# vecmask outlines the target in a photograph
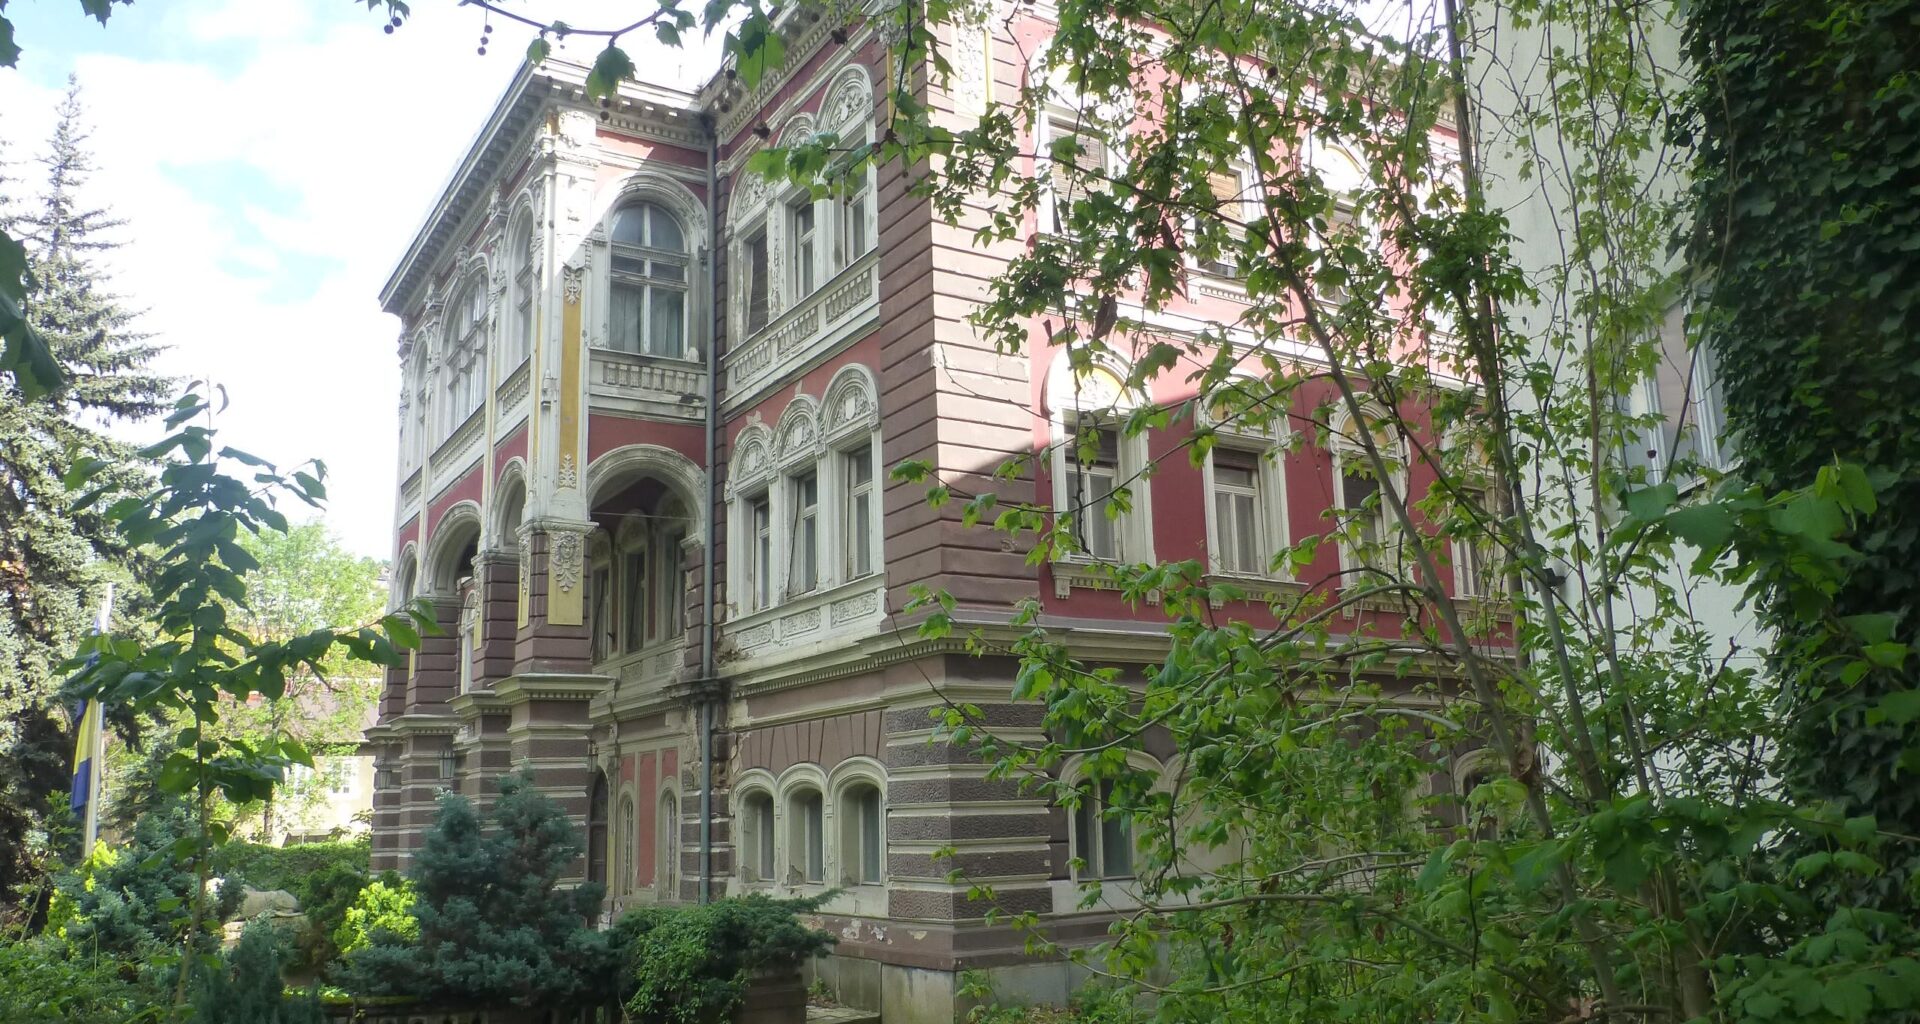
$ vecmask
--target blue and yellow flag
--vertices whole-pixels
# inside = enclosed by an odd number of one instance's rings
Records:
[[[102,755],[98,745],[101,734],[99,718],[100,708],[98,700],[86,700],[78,723],[71,794],[71,807],[76,813],[82,811],[93,797],[92,788],[94,773],[94,759]]]

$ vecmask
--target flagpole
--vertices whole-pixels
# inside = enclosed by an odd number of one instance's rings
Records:
[[[95,712],[92,716],[91,758],[85,819],[83,857],[90,857],[96,845],[98,834],[99,809],[103,796],[105,751],[104,744],[103,712],[95,697]],[[114,597],[114,584],[108,581],[95,625],[96,633],[103,636],[109,631]]]

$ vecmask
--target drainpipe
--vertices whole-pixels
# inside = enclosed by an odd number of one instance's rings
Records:
[[[709,335],[706,357],[705,474],[708,531],[702,554],[702,613],[700,683],[700,754],[703,773],[700,804],[700,853],[698,902],[704,904],[710,900],[712,865],[712,797],[715,700],[711,690],[715,667],[715,562],[717,510],[716,491],[718,358],[716,322],[724,307],[716,291],[719,230],[717,215],[717,137],[713,117],[703,116],[709,134],[706,203],[710,233],[706,267]]]

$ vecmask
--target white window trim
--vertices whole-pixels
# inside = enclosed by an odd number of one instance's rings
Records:
[[[1077,437],[1084,420],[1114,432],[1116,444],[1116,489],[1128,489],[1131,508],[1118,514],[1114,521],[1117,564],[1154,562],[1152,489],[1147,433],[1129,435],[1125,425],[1130,413],[1146,401],[1145,396],[1131,393],[1103,394],[1104,386],[1078,387],[1066,352],[1056,354],[1047,382],[1047,398],[1051,444],[1048,462],[1054,516],[1071,515],[1075,499],[1073,483],[1079,465]],[[1058,569],[1109,564],[1081,552],[1063,552],[1055,561],[1056,592],[1061,598],[1076,580],[1075,574]],[[1107,358],[1096,359],[1096,369],[1124,386],[1128,373]],[[1104,510],[1088,510],[1095,514],[1104,514]]]
[[[1214,496],[1216,491],[1214,451],[1225,449],[1251,455],[1257,459],[1256,490],[1257,511],[1256,542],[1270,566],[1273,556],[1292,543],[1288,517],[1285,460],[1294,438],[1290,427],[1280,423],[1265,432],[1216,423],[1210,409],[1199,403],[1199,416],[1203,424],[1214,429],[1215,445],[1201,465],[1209,572],[1219,575],[1260,580],[1294,581],[1285,564],[1278,569],[1264,568],[1252,573],[1229,572],[1219,558],[1217,540],[1221,535]]]
[[[1062,806],[1067,818],[1068,877],[1054,882],[1055,906],[1073,907],[1082,904],[1091,888],[1097,885],[1100,891],[1099,908],[1117,910],[1137,909],[1141,904],[1138,878],[1100,878],[1088,873],[1076,863],[1083,860],[1075,810]],[[1163,790],[1168,782],[1166,768],[1150,755],[1138,750],[1128,750],[1125,757],[1130,767],[1150,772],[1155,777],[1154,790]],[[1076,756],[1063,765],[1060,777],[1062,785],[1076,788],[1087,781],[1084,770],[1085,758]],[[1134,841],[1132,862],[1137,874],[1141,864],[1138,828],[1129,829]]]
[[[698,351],[693,332],[698,319],[695,292],[697,273],[697,233],[673,206],[645,194],[627,196],[610,210],[603,223],[606,255],[595,286],[600,291],[602,315],[598,319],[602,326],[594,340],[596,349],[651,359],[694,359]],[[631,275],[637,287],[678,291],[682,297],[681,349],[678,353],[655,353],[647,350],[651,325],[650,311],[643,314],[637,350],[614,348],[613,291],[616,277],[624,276],[613,270],[613,258],[617,255],[677,265],[683,270],[684,279],[680,282],[640,275]],[[672,220],[680,232],[685,250],[673,250],[612,241],[611,227],[623,210],[649,207]]]
[[[1344,536],[1350,512],[1345,502],[1345,470],[1350,461],[1368,468],[1364,447],[1350,438],[1354,425],[1342,398],[1337,404],[1330,428],[1329,449],[1332,467],[1333,507],[1341,516],[1339,523],[1341,537],[1338,545],[1342,574],[1342,588],[1382,583],[1377,575],[1361,572],[1365,564]],[[1381,520],[1385,554],[1392,555],[1402,549],[1391,541],[1400,531],[1384,494],[1389,486],[1404,501],[1407,493],[1407,456],[1401,439],[1396,436],[1381,454],[1389,469],[1387,479],[1377,481],[1381,491],[1379,514]],[[1363,396],[1361,407],[1364,412],[1374,412],[1378,424],[1392,431],[1392,422],[1384,412],[1377,412],[1378,403],[1369,396]]]
[[[829,860],[831,825],[828,814],[828,779],[816,765],[802,763],[792,766],[780,775],[775,792],[775,885],[787,892],[813,894],[832,889]],[[795,800],[809,790],[819,795],[821,806],[820,836],[821,856],[821,877],[816,881],[807,878],[803,859],[807,853],[806,820],[795,813]]]
[[[729,801],[732,815],[730,834],[734,857],[733,881],[744,891],[763,891],[773,888],[780,874],[781,861],[779,820],[781,800],[776,780],[763,769],[752,769],[744,773],[735,781]],[[749,804],[756,795],[763,795],[769,800],[771,808],[766,824],[772,837],[772,877],[760,877],[758,843],[761,834],[755,830],[750,837],[756,841],[754,850],[747,849],[749,836],[748,819]]]
[[[884,889],[890,877],[888,862],[890,846],[887,827],[889,816],[886,771],[881,763],[870,758],[856,757],[847,760],[835,768],[829,777],[827,811],[829,823],[828,879],[847,891]],[[847,793],[853,786],[871,786],[878,793],[879,879],[872,882],[860,881],[852,876],[849,860],[860,856],[861,851],[847,849],[848,831],[852,824],[849,819],[854,812]],[[862,838],[856,835],[856,845]]]
[[[1241,186],[1237,201],[1239,208],[1239,230],[1243,235],[1249,230],[1249,226],[1263,214],[1263,201],[1264,191],[1258,181],[1251,160],[1237,158],[1229,162],[1227,172],[1238,176]],[[1210,268],[1189,250],[1185,261],[1191,270],[1204,276],[1215,286],[1224,288],[1244,296],[1244,274],[1221,274]],[[1189,231],[1197,222],[1197,218],[1189,217]]]

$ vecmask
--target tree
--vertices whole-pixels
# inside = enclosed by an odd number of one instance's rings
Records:
[[[282,643],[332,623],[369,622],[379,618],[385,603],[380,562],[348,553],[320,521],[294,526],[284,534],[271,532],[244,538],[241,545],[258,564],[246,577],[248,602],[232,609],[236,628],[257,643]],[[293,739],[318,756],[352,755],[358,748],[362,731],[381,691],[380,677],[339,651],[312,670],[301,668],[289,676],[282,700],[237,699],[222,717],[222,734],[255,741],[282,736]],[[264,841],[276,835],[276,819],[296,822],[316,804],[325,801],[327,779],[317,779],[313,784],[276,793],[245,813]],[[319,770],[341,771],[341,764],[320,762]]]
[[[129,445],[108,435],[103,424],[142,419],[158,410],[173,384],[147,371],[156,350],[134,326],[135,315],[114,297],[96,260],[118,247],[111,234],[123,224],[85,203],[80,193],[92,168],[77,85],[71,80],[44,157],[45,185],[34,207],[8,222],[26,240],[33,283],[25,295],[24,314],[62,369],[67,381],[50,399],[30,402],[11,384],[0,402],[0,619],[0,838],[0,884],[9,894],[34,874],[22,859],[52,799],[68,787],[71,749],[67,709],[58,702],[59,666],[91,625],[103,582],[116,578],[134,603],[128,567],[135,557],[99,513],[75,508],[61,478],[78,459],[100,460],[117,481],[132,482],[143,472]]]
[[[287,471],[241,450],[217,446],[213,427],[194,424],[213,412],[196,390],[188,389],[165,420],[169,434],[138,453],[157,464],[156,479],[135,489],[100,475],[111,463],[82,457],[66,476],[69,487],[86,488],[73,503],[80,510],[98,507],[126,545],[145,549],[151,560],[145,581],[154,606],[142,630],[130,636],[89,636],[68,663],[71,691],[137,718],[182,723],[160,754],[155,786],[162,795],[185,800],[191,808],[191,829],[166,851],[173,863],[191,865],[196,883],[185,901],[175,1005],[186,1006],[199,959],[194,954],[210,921],[207,894],[216,848],[231,836],[231,823],[215,816],[216,799],[239,805],[266,798],[293,764],[313,766],[305,746],[283,735],[254,740],[219,735],[218,727],[230,699],[282,700],[288,678],[323,667],[338,653],[379,665],[396,664],[399,649],[418,644],[418,630],[431,624],[418,607],[365,624],[329,625],[279,641],[257,641],[235,627],[230,609],[249,607],[246,576],[259,565],[239,540],[244,535],[290,529],[275,500],[297,500],[313,508],[323,500],[325,467],[315,461]]]
[[[342,984],[355,994],[393,996],[470,1005],[563,1006],[597,1005],[613,997],[618,961],[605,934],[592,929],[604,891],[596,882],[561,889],[558,882],[585,850],[578,831],[558,805],[534,787],[530,772],[502,776],[499,796],[489,809],[490,829],[466,798],[451,792],[441,794],[436,818],[410,868],[417,938],[379,930],[348,956]]]
[[[1169,654],[1137,677],[1047,627],[1040,601],[1021,602],[1005,624],[963,626],[954,595],[924,592],[912,605],[931,639],[965,628],[970,648],[1019,660],[1013,697],[1042,706],[1045,743],[1008,742],[967,704],[940,713],[944,734],[1133,848],[1130,901],[1101,951],[1054,947],[1032,916],[1009,914],[1037,948],[1070,956],[1153,997],[1160,1020],[1860,1020],[1920,1004],[1915,924],[1834,889],[1809,899],[1807,878],[1872,879],[1911,837],[1779,789],[1781,741],[1804,724],[1773,713],[1774,679],[1730,657],[1692,607],[1689,589],[1706,581],[1780,610],[1821,638],[1831,671],[1850,675],[1901,664],[1911,650],[1897,635],[1850,635],[1839,615],[1901,612],[1839,603],[1870,566],[1858,545],[1878,508],[1875,476],[1822,450],[1789,474],[1727,479],[1676,443],[1657,464],[1631,454],[1669,422],[1629,401],[1666,354],[1660,330],[1687,281],[1666,254],[1675,225],[1690,224],[1673,7],[1577,1],[1392,5],[1370,25],[1342,3],[1066,3],[1057,4],[1052,33],[1013,34],[1030,74],[977,118],[957,116],[926,87],[953,72],[941,40],[982,29],[977,4],[901,4],[877,12],[895,43],[889,123],[875,148],[826,136],[751,155],[746,168],[829,190],[864,157],[913,167],[913,190],[1007,261],[970,319],[999,351],[1054,354],[1080,378],[1115,367],[1118,390],[1147,397],[1060,442],[1068,469],[1092,461],[1104,434],[1153,437],[1156,460],[1205,460],[1226,433],[1281,434],[1340,457],[1342,498],[1323,530],[1266,551],[1291,585],[1256,598],[1198,561],[1103,565],[1114,590],[1167,618]],[[1154,468],[1150,463],[1092,499],[1043,494],[1052,450],[1014,454],[995,472],[913,460],[895,469],[959,524],[997,530],[1040,562],[1089,553],[1090,518],[1126,516]],[[660,34],[726,27],[734,71],[750,86],[785,57],[770,13],[751,5],[660,6],[644,21]],[[1511,148],[1560,252],[1529,265],[1480,165],[1487,143]],[[1226,323],[1168,325],[1203,266],[1226,266],[1244,297]],[[1793,90],[1856,115],[1904,89],[1899,77],[1828,93],[1835,74],[1807,63]],[[1447,582],[1474,550],[1506,583],[1462,601]],[[614,37],[596,61],[588,92],[606,97],[634,68]],[[1140,767],[1126,754],[1156,734],[1184,753],[1181,771]],[[1825,170],[1821,150],[1785,138],[1781,155]],[[1315,156],[1335,147],[1354,156],[1344,181]],[[1820,767],[1842,785],[1858,765],[1827,755]],[[1510,84],[1520,103],[1491,105],[1489,83]],[[1768,384],[1798,390],[1803,380],[1774,366]],[[1746,203],[1745,174],[1730,177],[1728,203]],[[1739,47],[1771,33],[1740,21]],[[1717,66],[1697,68],[1710,103]],[[1763,261],[1751,285],[1779,288]],[[1889,184],[1892,161],[1861,181]]]

